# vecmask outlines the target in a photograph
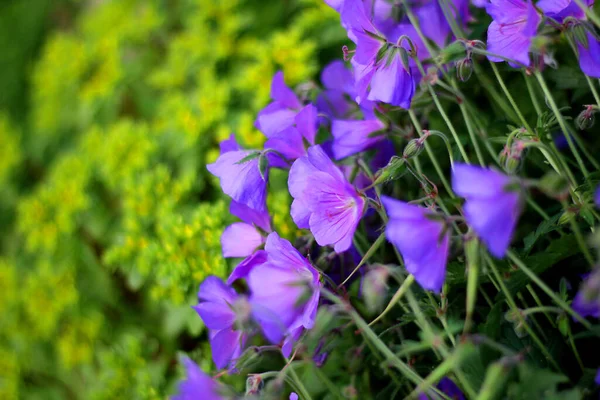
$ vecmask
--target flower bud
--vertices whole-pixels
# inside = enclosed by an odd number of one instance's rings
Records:
[[[591,106],[586,106],[586,109],[581,112],[575,119],[576,126],[581,130],[586,130],[592,128],[594,124],[595,120],[595,115],[596,110]]]
[[[258,394],[262,388],[264,384],[264,383],[260,375],[251,375],[247,378],[246,383],[246,395]]]
[[[413,139],[409,141],[409,142],[405,147],[403,153],[403,158],[407,159],[418,156],[423,150],[424,146],[424,139],[423,141],[421,137],[417,139]]]
[[[395,179],[399,178],[404,173],[405,167],[405,161],[403,157],[393,156],[385,167],[381,169],[376,173],[374,185],[380,184]]]
[[[385,299],[385,294],[388,288],[387,283],[389,272],[385,266],[377,266],[368,271],[363,282],[363,294],[367,308],[372,313],[380,309]]]
[[[576,213],[574,211],[570,210],[566,210],[559,218],[557,223],[559,224],[557,225],[563,225],[569,223],[576,215]]]
[[[468,57],[464,59],[457,62],[456,66],[457,76],[460,81],[464,82],[468,81],[471,76],[473,72],[473,63],[471,58]]]

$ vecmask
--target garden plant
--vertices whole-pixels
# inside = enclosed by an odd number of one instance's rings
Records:
[[[32,0],[0,6],[0,20],[7,62],[0,107],[0,398],[15,399],[378,399],[597,399],[600,395],[600,145],[595,118],[600,109],[600,10],[589,0],[284,0],[61,1]],[[19,45],[11,44],[10,36],[19,34]]]

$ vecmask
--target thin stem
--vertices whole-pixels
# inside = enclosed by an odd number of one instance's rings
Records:
[[[507,252],[508,256],[517,266],[521,270],[555,302],[558,306],[564,310],[589,330],[592,330],[592,325],[578,313],[572,309],[569,305],[558,296],[532,271],[510,250]]]
[[[291,360],[286,359],[290,368],[285,369],[290,371],[289,372],[289,373],[292,379],[295,383],[300,393],[300,398],[306,399],[308,400],[312,400],[312,398],[303,383],[301,379],[300,380],[294,369],[291,365]]]
[[[362,318],[354,309],[350,304],[344,301],[326,289],[320,289],[323,296],[333,303],[341,307],[352,319],[366,339],[373,344],[376,349],[390,362],[392,366],[396,367],[401,373],[415,384],[418,385],[424,380],[406,364],[395,355],[371,329],[367,323]]]
[[[523,71],[523,73],[524,79],[533,105],[535,109],[538,116],[542,114],[542,110],[538,99],[536,94],[535,93],[533,85],[531,83],[530,78],[529,80]]]
[[[449,129],[455,141],[463,159],[465,162],[470,163],[470,161],[460,141],[457,133],[453,125],[448,116],[443,108],[435,91],[431,85],[426,81],[426,85],[431,96],[437,108]],[[422,64],[418,58],[414,56],[413,60],[414,59],[418,67],[421,74],[425,77],[425,71]]]
[[[539,348],[546,358],[558,372],[561,369],[548,351],[545,346],[529,325],[518,308],[510,292],[504,283],[495,264],[490,256],[486,255],[486,260],[500,286],[502,291],[504,294],[511,310],[515,311],[515,314],[523,326],[534,342]]]
[[[413,275],[408,275],[402,284],[394,295],[390,301],[387,306],[379,316],[368,324],[370,327],[376,323],[384,317],[400,300],[413,283],[415,279]]]
[[[444,187],[450,196],[452,198],[456,198],[437,160],[427,141],[424,142],[425,149],[430,160]],[[411,120],[419,136],[422,137],[422,128],[413,110],[408,109],[408,113]]]
[[[574,233],[579,246],[583,253],[588,263],[592,266],[594,265],[594,261],[593,257],[588,248],[586,244],[578,224],[577,223],[576,218],[570,218],[569,220],[572,229]],[[568,205],[564,200],[561,202],[565,211],[568,211]]]
[[[534,132],[516,104],[512,96],[508,90],[502,77],[501,76],[495,63],[490,63],[495,76],[499,83],[504,93],[512,107],[522,124],[530,134],[534,134]]]
[[[553,112],[558,120],[559,125],[563,131],[564,135],[571,150],[577,161],[578,166],[586,178],[588,180],[589,173],[584,164],[578,151],[574,144],[572,139],[569,134],[569,130],[563,117],[555,102],[555,101],[544,79],[542,74],[536,70],[535,75],[539,83],[541,88],[549,103]]]

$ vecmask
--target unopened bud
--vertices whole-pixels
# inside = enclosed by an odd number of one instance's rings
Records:
[[[473,72],[473,63],[471,58],[468,57],[464,59],[457,62],[456,66],[457,76],[460,81],[464,82],[468,81],[471,76]]]
[[[576,126],[581,130],[585,130],[589,129],[594,126],[595,118],[595,113],[596,111],[593,106],[589,105],[577,116],[575,120]]]
[[[418,156],[423,150],[424,148],[424,141],[425,137],[421,138],[415,139],[410,140],[406,146],[405,147],[403,153],[403,158],[407,159]]]
[[[559,218],[557,223],[559,224],[557,225],[563,225],[569,223],[576,215],[576,213],[572,210],[567,210],[563,212],[563,213]]]
[[[577,42],[587,49],[589,48],[588,33],[588,32],[585,25],[581,23],[576,23],[572,25],[571,26],[570,31],[574,38],[576,42]]]
[[[262,378],[258,375],[251,375],[247,378],[246,383],[246,395],[249,395],[258,394],[262,388],[264,384]]]
[[[405,161],[403,157],[393,156],[385,167],[381,169],[376,173],[374,185],[380,184],[395,179],[399,178],[404,172],[405,168]]]
[[[439,60],[441,64],[445,64],[449,62],[459,60],[464,57],[466,51],[463,43],[459,41],[455,41],[455,42],[443,48],[440,52],[438,56],[438,60]]]
[[[384,266],[378,266],[371,269],[366,275],[363,282],[363,294],[367,308],[372,313],[380,309],[385,298],[385,293],[387,290],[387,280],[389,276],[389,270]]]

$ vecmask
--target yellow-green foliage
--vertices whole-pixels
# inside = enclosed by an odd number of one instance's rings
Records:
[[[31,69],[29,103],[25,121],[15,121],[0,109],[0,190],[15,194],[0,200],[0,227],[5,234],[0,244],[0,398],[66,398],[73,391],[80,398],[103,399],[126,398],[159,399],[169,383],[159,378],[174,361],[175,336],[185,329],[198,333],[201,325],[182,324],[164,336],[161,328],[166,310],[186,309],[194,302],[199,283],[209,274],[227,276],[232,265],[221,256],[220,236],[226,226],[235,220],[228,214],[228,202],[204,166],[218,157],[218,143],[234,132],[242,145],[258,149],[266,138],[253,127],[256,113],[268,103],[272,74],[281,69],[289,86],[313,79],[319,68],[318,52],[322,46],[329,46],[340,37],[315,35],[337,20],[336,13],[319,0],[299,0],[268,5],[244,0],[182,0],[174,2],[155,0],[105,0],[56,3],[61,29],[50,30]],[[282,187],[270,190],[269,203],[275,228],[285,237],[294,238],[298,233],[289,216],[290,196]],[[35,393],[35,385],[51,385],[53,395]],[[161,341],[160,352],[153,347]]]

